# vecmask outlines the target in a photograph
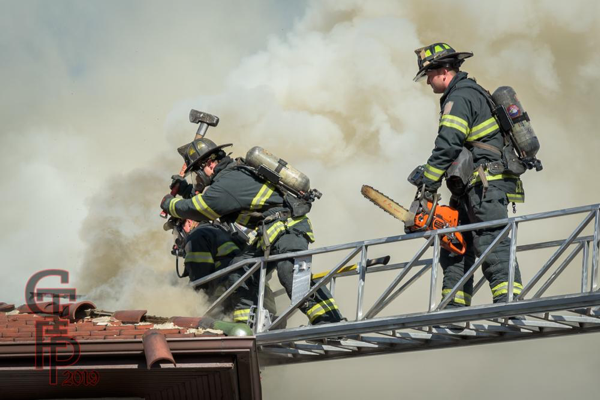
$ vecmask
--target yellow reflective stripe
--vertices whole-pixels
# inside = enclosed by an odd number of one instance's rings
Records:
[[[458,130],[462,133],[468,136],[469,132],[469,126],[467,121],[459,117],[449,114],[445,114],[447,115],[443,115],[440,121],[440,126],[445,126],[453,128]]]
[[[473,128],[468,136],[467,141],[474,141],[479,139],[495,131],[499,130],[499,126],[495,118],[493,116],[487,120]]]
[[[267,182],[261,188],[257,194],[252,201],[250,208],[252,210],[260,209],[265,203],[272,194],[274,190],[273,185]]]
[[[518,194],[524,194],[523,184],[521,180],[519,179],[517,183],[516,192]]]
[[[206,204],[201,194],[198,194],[192,198],[193,203],[196,209],[205,216],[211,220],[215,220],[219,218],[220,216]]]
[[[241,309],[239,310],[235,310],[233,314],[233,318],[234,322],[245,322],[249,319],[250,313],[250,309]]]
[[[437,181],[441,179],[445,171],[432,166],[426,163],[424,171],[424,175],[429,179],[434,180],[432,181]]]
[[[302,217],[293,218],[289,218],[286,223],[288,227],[290,227],[307,219],[307,217],[305,216],[300,216]]]
[[[277,237],[281,232],[285,231],[286,228],[282,221],[278,221],[274,224],[267,230],[266,235],[267,235],[269,239],[269,243],[273,243]]]
[[[185,262],[207,263],[214,264],[214,261],[210,252],[188,252],[190,253],[186,253]]]
[[[469,131],[469,125],[467,121],[457,116],[449,114],[444,114],[446,115],[442,115],[441,121],[447,121],[459,125],[463,128],[464,128],[464,131]]]
[[[217,252],[217,257],[219,257],[227,255],[236,250],[239,250],[238,246],[234,243],[230,241],[228,241],[218,247]]]
[[[437,177],[430,174],[426,171],[424,172],[424,176],[431,180],[436,181],[437,181],[441,178],[439,177]]]
[[[485,173],[486,179],[489,181],[505,179],[519,179],[518,176],[511,174],[504,174],[490,175],[486,169]],[[470,184],[472,185],[476,183],[481,181],[481,178],[479,176],[479,171],[477,170],[473,173],[473,177],[471,180]]]
[[[443,51],[442,47],[438,45],[437,44],[434,48],[434,52],[436,53],[441,52]]]
[[[463,127],[454,123],[447,121],[441,121],[440,124],[440,126],[445,126],[456,129],[465,135],[469,134],[468,133],[467,130]]]
[[[175,198],[171,200],[169,204],[169,214],[177,218],[182,218],[177,214],[176,210],[176,206],[175,208],[176,203],[183,199],[180,198]]]
[[[462,291],[457,291],[453,300],[454,303],[461,304],[469,306],[471,303],[472,296]],[[443,289],[442,292],[442,297],[444,297],[450,293],[451,293],[452,289]]]
[[[263,236],[267,236],[270,243],[274,243],[278,237],[280,233],[284,232],[286,228],[291,227],[301,222],[306,221],[310,227],[310,231],[304,232],[312,243],[316,240],[312,231],[312,225],[309,218],[305,216],[295,218],[289,218],[284,224],[281,220],[276,222],[268,228],[266,232],[263,232]],[[264,248],[264,240],[261,238],[260,242],[256,245]]]
[[[431,165],[428,164],[424,167],[432,173],[441,176],[445,172],[444,170],[437,168]]]
[[[525,195],[523,194],[519,194],[507,193],[507,198],[509,202],[520,203],[524,203],[525,201]]]
[[[444,43],[445,44],[442,44],[445,49],[450,49],[450,46]]]
[[[508,292],[508,282],[502,282],[491,289],[493,297],[497,297],[503,294],[509,293]],[[522,284],[518,283],[519,282],[514,282],[513,289],[513,294],[520,294],[523,288]]]
[[[335,304],[335,300],[332,298],[318,303],[307,311],[307,316],[309,317],[309,321],[312,323],[315,319],[324,314],[331,311],[338,310],[338,306]]]
[[[250,219],[250,216],[242,212],[242,213],[239,214],[235,222],[243,226],[246,226],[248,223]]]
[[[307,238],[308,236],[310,242],[313,243],[315,242],[315,237],[313,232],[312,231],[312,225],[309,218],[306,216],[301,216],[303,217],[293,218],[295,219],[289,218],[286,223],[287,227],[291,227],[303,221],[307,221],[307,222],[309,226],[310,230],[306,232],[303,233],[307,235]]]
[[[425,52],[425,56],[428,57],[430,57],[432,54],[430,49],[427,49]]]

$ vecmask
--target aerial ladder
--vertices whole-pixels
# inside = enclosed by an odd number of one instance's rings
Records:
[[[191,283],[195,288],[245,266],[246,273],[208,308],[207,313],[215,309],[254,273],[260,275],[258,303],[254,317],[254,330],[262,365],[276,365],[490,343],[578,334],[600,331],[600,292],[598,284],[600,232],[600,203],[581,207],[545,212],[493,221],[330,246],[299,252],[245,260]],[[502,231],[477,260],[452,291],[438,301],[441,277],[439,265],[441,239],[445,234],[470,231],[498,226]],[[449,302],[470,277],[475,277],[474,298],[485,282],[484,276],[478,279],[483,261],[505,237],[510,237],[509,294],[506,302],[481,304],[461,308],[445,309]],[[328,285],[333,294],[342,281],[356,281],[355,288],[356,311],[352,316],[344,309],[348,321],[316,326],[290,326],[289,320],[302,304],[321,287]],[[273,319],[263,308],[268,261],[294,258],[294,280],[291,304]],[[406,261],[371,266],[369,256],[381,251],[407,245],[417,249]],[[518,232],[532,227],[538,238],[549,229],[568,230],[564,238],[525,244],[518,243]],[[326,256],[331,258],[333,253],[343,254],[340,260],[328,273],[315,274],[311,271],[316,260]],[[517,255],[535,261],[519,264],[523,277],[523,290],[518,296],[512,297]],[[382,290],[381,283],[367,285],[380,273],[389,278]],[[418,290],[421,300],[417,301],[411,287]],[[568,232],[572,223],[575,229]]]

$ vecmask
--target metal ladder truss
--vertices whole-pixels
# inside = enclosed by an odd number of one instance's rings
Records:
[[[274,365],[468,345],[592,332],[600,331],[600,292],[598,285],[600,226],[600,204],[559,210],[456,227],[362,241],[298,252],[245,260],[191,283],[196,288],[240,268],[247,270],[242,277],[208,308],[207,314],[218,306],[253,274],[260,276],[259,295],[254,327],[262,365]],[[499,226],[501,232],[451,291],[438,304],[440,241],[443,234],[471,231]],[[472,277],[495,247],[506,237],[510,237],[510,252],[508,297],[505,303],[484,304],[461,308],[444,309],[468,279]],[[355,319],[338,323],[313,326],[285,327],[288,320],[308,298],[326,284],[333,294],[338,278],[357,277]],[[267,262],[294,258],[294,285],[291,304],[272,321],[263,309]],[[572,232],[564,239],[521,245],[516,244],[520,225],[552,219],[553,227],[562,227],[568,215],[580,222]],[[366,268],[369,250],[377,246],[412,240],[424,241],[408,261]],[[536,260],[542,260],[553,249],[552,254],[523,286],[518,298],[512,298],[517,253],[536,251]],[[397,314],[390,305],[413,284],[429,276],[428,300],[420,307],[411,299],[410,306],[416,308],[414,313]],[[311,284],[306,277],[310,271],[313,257],[334,252],[343,252],[344,256],[325,276]],[[544,295],[570,265],[571,274],[582,279],[575,293],[549,296]],[[366,275],[392,270],[395,276],[384,290],[373,285],[369,293],[379,294],[374,302],[367,307],[365,303]],[[483,275],[474,286],[474,296],[485,282]],[[349,270],[348,266],[354,258],[358,259],[355,268]],[[531,264],[521,268],[531,275]],[[426,253],[432,253],[431,258],[422,259]],[[593,234],[581,235],[586,228]]]

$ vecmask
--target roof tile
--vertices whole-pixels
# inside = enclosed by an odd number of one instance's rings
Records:
[[[147,367],[149,370],[157,361],[167,361],[175,365],[176,365],[170,350],[164,334],[157,330],[150,330],[145,332],[142,338]]]
[[[222,336],[222,332],[199,327],[200,323],[211,319],[196,317],[174,317],[165,323],[153,323],[141,322],[145,317],[147,310],[122,310],[107,316],[93,318],[87,317],[90,313],[85,311],[96,307],[92,302],[83,302],[65,304],[61,309],[60,319],[66,326],[60,326],[61,331],[77,340],[131,340],[142,339],[143,335],[157,332],[164,338],[188,338]],[[46,321],[52,316],[45,314],[40,315],[32,313],[27,305],[23,305],[17,310],[6,312],[0,311],[0,343],[21,342],[32,342],[36,340],[36,323]],[[51,302],[37,304],[45,312],[51,311],[53,306]],[[47,330],[53,328],[49,325],[45,330],[46,334],[41,338],[45,341],[50,341],[52,334]],[[165,321],[166,319],[158,317],[151,317],[155,320]],[[92,315],[98,315],[95,311]]]
[[[113,315],[114,318],[126,323],[140,323],[147,312],[147,310],[119,310],[121,311],[116,311]]]

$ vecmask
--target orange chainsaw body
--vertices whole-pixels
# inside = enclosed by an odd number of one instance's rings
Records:
[[[427,210],[431,210],[433,203],[428,201],[426,210],[422,209],[422,211],[416,214],[414,221],[414,226],[410,229],[414,231],[440,229],[454,227],[458,226],[458,221],[459,215],[458,210],[448,206],[441,205],[437,205],[434,211],[431,215],[432,221],[429,223],[430,213]],[[441,236],[441,246],[449,251],[460,255],[464,255],[466,251],[466,244],[463,235],[459,232],[454,233]]]

